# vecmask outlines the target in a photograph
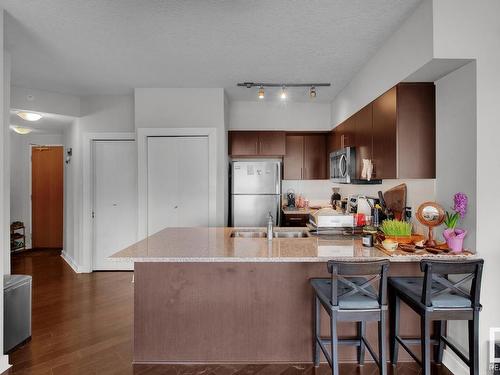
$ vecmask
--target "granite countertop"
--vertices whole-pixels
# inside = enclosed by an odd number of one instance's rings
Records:
[[[271,242],[264,238],[253,238],[231,237],[231,233],[235,231],[258,231],[265,232],[265,228],[249,228],[202,227],[198,228],[167,228],[111,256],[109,260],[130,260],[136,262],[325,262],[332,259],[355,261],[360,261],[368,259],[388,259],[392,262],[419,262],[424,256],[410,254],[406,255],[390,256],[373,247],[363,247],[360,239],[350,237],[330,239],[322,239],[321,236],[301,238],[274,238]],[[455,255],[433,255],[432,259],[445,259],[462,257]],[[303,231],[305,228],[276,228],[275,231]]]

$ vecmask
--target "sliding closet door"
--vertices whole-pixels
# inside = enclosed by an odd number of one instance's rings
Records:
[[[147,142],[148,156],[148,236],[168,227],[181,227],[208,226],[208,137],[149,137]]]

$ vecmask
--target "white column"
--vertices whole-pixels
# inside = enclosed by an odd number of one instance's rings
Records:
[[[4,11],[0,7],[0,71],[2,72],[0,86],[0,117],[1,121],[0,132],[0,248],[4,252],[0,258],[0,268],[1,272],[0,283],[0,339],[0,373],[2,373],[10,367],[8,363],[8,356],[3,355],[3,334],[4,330],[3,323],[3,275],[10,272],[10,233],[9,229],[10,215],[10,183],[9,140],[9,121],[10,93],[10,60],[8,55],[4,50]]]

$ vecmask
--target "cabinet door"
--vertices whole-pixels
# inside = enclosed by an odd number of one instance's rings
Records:
[[[259,133],[259,156],[282,156],[286,154],[286,137],[285,132],[275,131],[264,131]]]
[[[397,85],[397,114],[398,174],[397,178],[435,178],[436,164],[436,153],[435,102],[435,88],[434,83],[402,83]]]
[[[247,131],[230,131],[229,134],[229,154],[232,156],[254,156],[258,155],[259,147],[258,148],[259,138],[259,132]]]
[[[356,125],[355,120],[355,114],[342,123],[337,127],[335,128],[335,132],[338,138],[337,145],[338,143],[338,150],[346,147],[355,147],[355,129]]]
[[[326,138],[324,134],[318,134],[316,135],[308,135],[304,136],[304,156],[303,179],[311,180],[312,179],[326,179]]]
[[[337,142],[337,136],[334,130],[332,130],[328,135],[327,133],[326,143],[326,147],[327,155],[336,150]]]
[[[286,135],[286,153],[284,157],[284,180],[301,180],[303,177],[304,144],[304,136],[298,135]]]
[[[355,137],[356,163],[356,178],[361,178],[361,175],[363,163],[363,159],[372,159],[372,119],[372,104],[370,103],[355,114]]]
[[[396,110],[396,87],[394,87],[372,102],[373,108],[373,153],[374,177],[384,179],[392,179],[397,178],[396,147],[396,123],[397,119]]]

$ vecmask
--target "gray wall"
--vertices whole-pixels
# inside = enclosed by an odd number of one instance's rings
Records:
[[[448,211],[453,204],[452,198],[458,189],[469,197],[469,211],[464,219],[457,225],[469,231],[464,245],[472,249],[476,249],[476,63],[472,62],[434,82],[436,86],[436,121],[438,125],[436,131],[436,141],[438,146],[436,150],[436,200]]]

